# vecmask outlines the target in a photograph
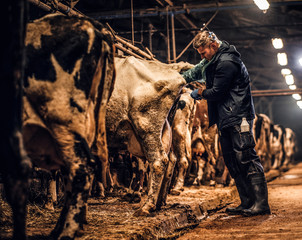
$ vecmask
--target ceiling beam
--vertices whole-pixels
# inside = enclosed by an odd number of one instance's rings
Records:
[[[188,4],[181,6],[171,6],[168,4],[174,4],[170,0],[155,0],[161,2],[165,1],[169,6],[174,15],[182,14],[190,12],[190,13],[197,12],[209,12],[217,10],[217,6],[216,1],[212,3],[200,4],[192,4],[188,5]],[[122,10],[118,11],[116,10],[114,11],[100,11],[93,13],[87,13],[88,16],[99,20],[104,19],[119,19],[129,18],[130,14],[128,10]],[[160,9],[160,8],[146,8],[142,9],[138,9],[134,11],[134,17],[137,18],[156,16],[171,14],[171,12],[167,12],[165,8]],[[218,3],[218,7],[219,11],[228,10],[244,9],[251,8],[256,8],[255,4],[241,4],[237,2],[236,3],[228,2]],[[270,0],[270,7],[277,7],[291,5],[302,5],[302,1],[276,0]]]

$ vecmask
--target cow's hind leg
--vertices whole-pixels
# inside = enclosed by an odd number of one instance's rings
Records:
[[[146,156],[149,161],[150,171],[150,187],[148,193],[147,199],[141,208],[134,213],[137,216],[149,215],[151,211],[155,210],[158,203],[159,193],[161,189],[161,186],[168,161],[168,157],[163,148],[160,144],[160,139],[159,137],[157,142],[153,139],[149,139],[149,141],[145,141],[146,152]]]
[[[83,229],[83,226],[86,221],[87,202],[90,190],[90,176],[91,170],[88,165],[91,159],[91,155],[87,143],[80,136],[75,134],[75,139],[74,143],[71,148],[65,148],[65,158],[67,152],[69,152],[68,161],[68,166],[61,170],[64,176],[66,185],[65,188],[65,203],[58,221],[55,228],[51,234],[53,238],[58,239],[74,239],[76,235],[79,235]],[[71,155],[74,158],[70,158]]]

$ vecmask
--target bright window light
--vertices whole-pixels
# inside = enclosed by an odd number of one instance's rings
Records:
[[[282,67],[283,66],[287,65],[287,57],[286,53],[278,53],[277,55],[278,61],[278,65],[279,63]]]
[[[272,38],[272,43],[275,49],[279,49],[283,48],[283,42],[281,38],[274,38],[273,40]]]
[[[302,67],[302,58],[301,59],[300,57],[299,62]]]
[[[301,108],[299,109],[302,109],[302,101],[297,101],[297,105]]]
[[[296,89],[296,85],[289,85],[289,89],[294,90]]]
[[[267,10],[269,7],[270,6],[268,2],[266,1],[268,0],[254,0],[254,2],[258,7],[260,10]]]
[[[294,84],[294,80],[293,75],[286,75],[285,78],[287,85],[291,85]]]
[[[301,95],[299,94],[292,94],[292,97],[296,100],[301,100]]]
[[[281,70],[281,73],[283,76],[291,74],[291,70],[286,68],[285,68]]]

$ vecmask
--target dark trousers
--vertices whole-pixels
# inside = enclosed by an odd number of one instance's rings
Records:
[[[250,125],[250,132],[241,133],[240,129],[240,125],[231,126],[220,130],[220,142],[222,150],[225,163],[231,175],[234,179],[241,174],[245,177],[249,176],[248,175],[260,172],[264,172],[260,159],[255,150],[255,144],[252,129],[253,121],[248,121]]]

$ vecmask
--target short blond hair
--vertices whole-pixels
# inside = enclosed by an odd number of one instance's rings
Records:
[[[212,32],[210,32],[206,30],[203,31],[198,33],[195,37],[193,42],[193,46],[196,50],[197,49],[202,46],[203,47],[210,43],[215,41],[218,42],[219,40],[216,35]]]

